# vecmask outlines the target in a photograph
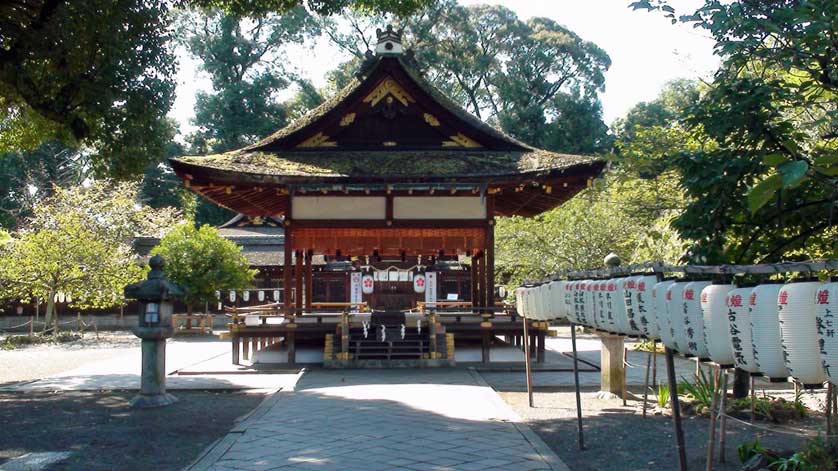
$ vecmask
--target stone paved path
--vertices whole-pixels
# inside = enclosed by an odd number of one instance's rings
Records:
[[[555,454],[525,425],[515,423],[519,418],[482,379],[477,373],[462,369],[440,369],[436,370],[317,370],[304,374],[294,391],[281,391],[270,398],[188,469],[192,471],[273,470],[522,470],[568,470]]]

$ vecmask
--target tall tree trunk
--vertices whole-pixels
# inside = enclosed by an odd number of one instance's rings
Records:
[[[52,289],[48,294],[47,299],[47,304],[45,313],[44,318],[44,332],[48,329],[53,322],[53,317],[55,314],[55,293]]]
[[[191,303],[187,303],[186,308],[187,306],[187,313],[186,328],[187,330],[192,328],[192,321],[191,317],[193,312],[193,304]]]

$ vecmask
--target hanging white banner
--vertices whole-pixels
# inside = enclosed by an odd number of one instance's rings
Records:
[[[358,272],[352,272],[350,275],[350,302],[354,304],[362,302],[362,273]],[[353,312],[357,312],[358,308],[356,307],[352,307]]]
[[[368,275],[363,275],[362,280],[362,290],[363,294],[369,294],[373,293],[374,287],[374,280],[372,275],[366,274]]]
[[[414,276],[413,283],[414,291],[417,293],[424,293],[426,290],[426,277],[422,274],[418,274]]]
[[[425,299],[426,303],[436,303],[437,299],[437,272],[426,272],[425,276],[426,280]]]

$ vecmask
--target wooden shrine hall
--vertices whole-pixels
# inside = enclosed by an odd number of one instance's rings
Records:
[[[281,218],[284,229],[282,285],[286,294],[281,302],[239,310],[230,308],[234,363],[261,349],[285,349],[288,363],[296,363],[297,345],[323,345],[324,364],[336,366],[399,361],[425,365],[454,363],[454,341],[481,341],[484,361],[488,361],[488,348],[497,337],[520,338],[523,328],[514,311],[498,301],[494,283],[494,227],[496,216],[534,216],[562,204],[589,184],[602,170],[605,162],[591,157],[552,153],[517,141],[469,114],[424,79],[405,54],[398,34],[390,27],[378,33],[378,43],[350,84],[306,116],[253,145],[218,155],[171,158],[171,166],[188,188],[222,206],[250,217]],[[350,299],[346,302],[320,302],[312,297],[313,257],[344,263],[350,271]],[[459,295],[440,297],[438,268],[459,261],[467,262],[469,278]],[[533,325],[537,343],[543,353],[544,325]]]

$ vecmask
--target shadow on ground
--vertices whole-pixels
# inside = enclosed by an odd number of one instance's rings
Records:
[[[47,467],[49,471],[68,470],[96,471],[101,470],[140,471],[151,470],[180,470],[197,457],[205,447],[228,432],[237,418],[249,412],[260,403],[264,396],[254,393],[190,391],[176,392],[179,402],[167,408],[143,410],[130,410],[128,403],[134,392],[111,392],[77,391],[73,392],[42,392],[12,393],[0,392],[0,424],[4,425],[0,438],[0,465],[10,459],[32,452],[72,452],[70,458]]]

